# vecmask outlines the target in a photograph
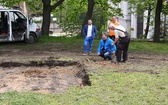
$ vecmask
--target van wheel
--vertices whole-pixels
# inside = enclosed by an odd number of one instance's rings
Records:
[[[37,38],[36,38],[35,34],[31,33],[29,35],[29,39],[25,38],[27,39],[25,39],[26,43],[33,44],[31,43],[35,43]]]

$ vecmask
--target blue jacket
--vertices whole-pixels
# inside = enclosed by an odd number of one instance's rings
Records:
[[[87,36],[88,28],[88,24],[86,24],[83,29],[82,32],[83,36],[86,37]],[[94,39],[97,33],[97,29],[93,24],[92,26],[92,38]]]
[[[105,40],[101,39],[97,50],[97,52],[99,55],[101,51],[104,47],[105,52],[110,52],[108,53],[116,52],[116,47],[114,44],[112,47],[112,43],[115,41],[111,40],[113,39],[107,38],[105,44],[104,41]]]

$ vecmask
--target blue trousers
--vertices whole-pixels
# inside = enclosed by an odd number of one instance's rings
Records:
[[[92,37],[86,37],[84,40],[84,53],[90,53],[92,51],[93,39]]]
[[[110,52],[106,52],[102,50],[101,49],[100,56],[104,58],[105,61],[108,57],[109,60],[112,60],[112,54]]]

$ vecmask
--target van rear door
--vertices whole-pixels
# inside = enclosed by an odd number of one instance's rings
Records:
[[[11,19],[12,31],[12,35],[15,41],[16,40],[24,40],[25,33],[26,35],[27,33],[27,19],[21,12],[17,11],[11,11],[10,14]]]
[[[0,11],[0,42],[4,42],[9,40],[10,39],[9,35],[10,37],[10,33],[9,30],[10,30],[9,23],[10,25],[9,20],[9,15],[7,11]]]

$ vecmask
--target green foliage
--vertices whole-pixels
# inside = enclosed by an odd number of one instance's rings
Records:
[[[154,9],[156,4],[156,0],[124,0],[126,1],[130,4],[129,7],[129,8],[131,12],[130,13],[141,15],[144,15],[142,13],[146,11],[147,10],[153,10]]]
[[[87,11],[87,5],[88,1],[86,0],[66,0],[66,1],[52,12],[57,19],[57,23],[63,28],[63,31],[68,32],[72,34],[76,33],[80,33],[81,28]],[[101,31],[106,30],[106,25],[107,20],[111,18],[111,16],[115,15],[117,16],[121,16],[121,10],[122,9],[113,7],[107,3],[108,0],[95,0],[95,6],[92,18],[94,23],[98,28],[98,29],[101,34]],[[42,1],[40,0],[35,0],[37,1],[29,0],[25,0],[27,4],[30,8],[29,13],[30,14],[34,16],[38,16],[42,14],[42,8],[43,10]],[[3,4],[4,4],[8,7],[12,7],[13,5],[18,4],[22,1],[25,1],[23,0],[14,0],[10,1],[2,0]],[[114,0],[110,2],[112,2],[115,4],[113,5],[117,5],[121,0]],[[58,1],[52,0],[51,0],[51,5]]]
[[[148,30],[144,33],[146,34],[142,36],[145,38],[146,38],[148,33],[149,27],[150,25],[151,27],[153,23],[154,22],[150,20],[155,16],[155,15],[153,11],[155,9],[156,5],[156,0],[124,0],[127,1],[130,5],[129,4],[130,13],[134,14],[138,16],[145,17],[147,19],[147,23],[145,24],[147,24],[145,29]],[[144,12],[146,12],[147,10],[148,14],[147,16],[144,16]]]
[[[57,18],[58,19],[57,23],[58,23],[63,27],[63,31],[72,33],[72,36],[74,33],[78,33],[78,35],[81,31],[82,24],[85,18],[85,17],[87,10],[87,0],[66,0],[59,8],[53,11],[53,13]],[[105,27],[107,23],[106,23],[109,18],[114,15],[122,15],[121,13],[121,9],[113,7],[112,7],[108,4],[107,0],[95,0],[95,4],[92,18],[93,22],[97,27],[99,31],[100,32],[106,29]],[[115,4],[119,3],[120,0],[114,0]]]
[[[1,0],[2,5],[7,7],[11,7],[17,4],[18,4],[23,0]]]
[[[154,21],[159,21],[157,18],[156,20],[154,19],[156,14],[156,13],[152,11],[156,9],[156,6],[157,0],[124,0],[126,1],[130,4],[130,8],[129,8],[131,12],[130,13],[141,16],[143,16],[145,11],[148,11],[149,14],[149,12],[152,14],[150,14],[144,18],[148,19],[147,18],[150,20],[147,24],[146,22],[146,24],[150,26],[153,26],[154,22]],[[163,5],[162,11],[162,15],[168,15],[168,2],[167,4],[166,0],[164,0]],[[159,33],[157,38],[158,40],[159,38]],[[150,18],[151,19],[152,17],[153,19],[151,22]],[[164,21],[166,21],[165,19]],[[156,32],[158,32],[157,30]]]
[[[42,8],[43,10],[42,6],[43,8],[42,3],[42,1],[40,0],[1,0],[2,5],[10,8],[14,6],[15,5],[19,5],[21,2],[26,1],[28,7],[28,11],[29,15],[38,16],[42,14]]]
[[[41,0],[34,0],[36,1],[32,0],[28,0],[26,1],[28,8],[29,6],[28,12],[30,13],[28,14],[34,17],[35,16],[42,16],[43,9],[43,5]]]
[[[162,12],[164,15],[168,15],[168,2],[165,1],[167,0],[165,0],[163,4]]]

